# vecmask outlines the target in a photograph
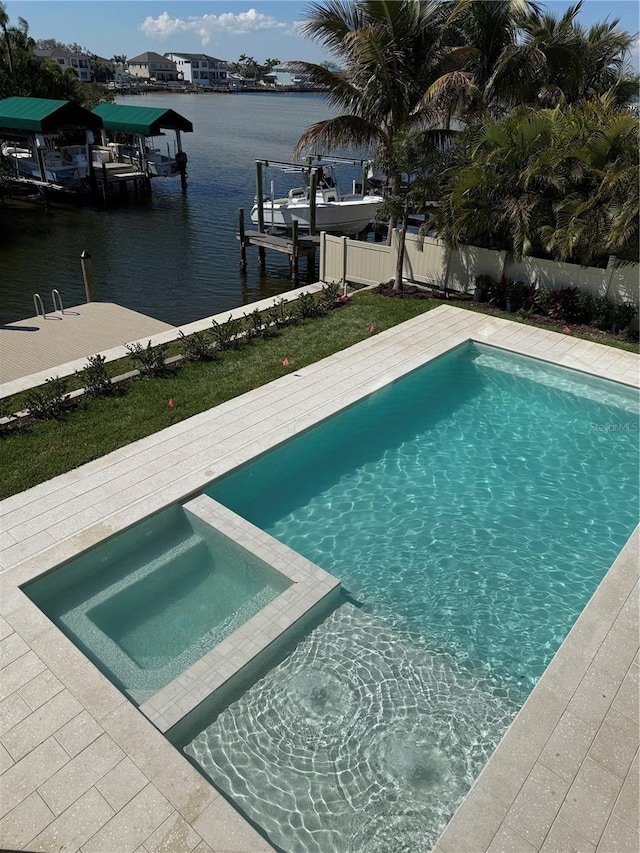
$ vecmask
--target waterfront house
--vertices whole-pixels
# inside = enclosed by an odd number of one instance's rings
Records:
[[[179,78],[176,63],[169,58],[154,52],[146,52],[128,60],[128,67],[131,75],[144,79],[162,82],[177,81]]]
[[[88,55],[81,53],[77,53],[64,48],[49,48],[47,49],[35,48],[35,55],[42,60],[50,59],[59,64],[63,70],[70,67],[82,82],[92,82],[93,78],[93,74],[91,66],[91,59]]]
[[[291,63],[283,63],[273,67],[271,71],[264,76],[265,80],[277,88],[282,87],[287,87],[302,88],[311,87],[308,76],[295,70]]]
[[[194,85],[209,87],[213,86],[218,87],[222,86],[227,87],[229,82],[226,62],[203,53],[187,53],[167,52],[164,56],[175,62],[179,76],[187,83]]]

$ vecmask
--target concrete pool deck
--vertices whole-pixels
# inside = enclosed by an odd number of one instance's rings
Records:
[[[0,668],[0,847],[18,849],[96,853],[172,851],[258,853],[271,847],[153,726],[22,593],[20,585],[171,503],[192,498],[208,482],[469,339],[639,387],[640,358],[632,353],[448,306],[443,306],[297,372],[294,364],[284,377],[0,503]],[[576,852],[638,851],[638,534],[637,530],[598,589],[437,844],[436,853]]]

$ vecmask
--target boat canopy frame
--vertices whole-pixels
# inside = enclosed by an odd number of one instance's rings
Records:
[[[162,130],[170,130],[186,132],[193,132],[193,124],[187,119],[171,109],[107,103],[103,103],[94,108],[93,113],[101,119],[104,130],[109,131],[115,131],[149,137],[162,135]]]
[[[0,101],[0,136],[13,138],[31,136],[35,134],[52,135],[71,129],[80,129],[98,131],[104,126],[100,116],[72,102],[64,100],[45,99],[13,96]]]

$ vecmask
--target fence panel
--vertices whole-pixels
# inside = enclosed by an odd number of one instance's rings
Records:
[[[469,246],[462,246],[450,253],[442,241],[426,238],[422,241],[414,235],[408,233],[403,270],[405,278],[422,283],[445,285],[450,289],[466,292],[473,289],[477,275],[487,274],[498,280],[503,274],[518,281],[535,284],[540,288],[560,289],[567,287],[576,287],[595,296],[606,296],[614,302],[627,302],[640,305],[639,266],[635,264],[617,267],[612,260],[607,269],[585,267],[525,256],[521,261],[508,260],[506,253]],[[324,248],[321,262],[322,280],[341,282],[345,280],[368,285],[375,285],[392,279],[395,275],[397,235],[394,231],[391,246],[358,241],[324,234]]]
[[[372,244],[354,240],[346,240],[347,252],[346,277],[348,281],[369,285],[376,285],[389,280],[393,274],[394,257],[388,246],[380,244]]]
[[[475,288],[475,278],[480,275],[488,275],[495,280],[499,280],[503,274],[506,253],[472,246],[460,246],[451,252],[448,270],[447,285],[449,289],[465,293],[469,292],[473,293]]]
[[[446,274],[447,250],[441,241],[430,238],[421,239],[414,235],[407,234],[406,239],[403,272],[405,278],[417,282],[442,286]],[[397,233],[393,232],[392,245],[394,258],[396,257],[397,247]]]

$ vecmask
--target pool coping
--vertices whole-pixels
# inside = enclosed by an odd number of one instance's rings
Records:
[[[29,845],[54,826],[59,839],[63,819],[74,806],[58,814],[56,806],[68,767],[106,738],[120,751],[118,764],[88,786],[76,803],[91,795],[107,816],[89,839],[68,849],[107,850],[116,832],[146,842],[171,820],[211,849],[265,851],[272,848],[173,748],[149,721],[27,600],[18,586],[171,503],[187,501],[210,481],[461,344],[471,340],[637,387],[639,357],[629,352],[449,306],[442,306],[383,333],[365,337],[361,343],[301,370],[292,367],[282,378],[0,503],[3,551],[0,560],[0,626],[10,661],[3,671],[17,687],[5,696],[26,715],[0,736],[2,784],[15,790],[15,779],[27,779],[24,798],[13,793],[0,813],[0,843],[19,838]],[[567,691],[574,659],[584,668],[583,653],[572,637],[586,635],[592,646],[605,628],[601,618],[593,609],[609,587],[620,597],[629,584],[629,555],[635,544],[623,550],[434,849],[441,853],[472,853],[475,849],[498,853],[515,834],[519,850],[546,849],[518,826],[509,810],[526,801],[540,811],[536,791],[545,791],[549,773],[537,787],[539,758],[570,705],[574,710],[580,697],[580,684],[562,708],[555,698],[555,690]],[[128,759],[145,778],[145,785],[125,806],[108,799],[111,815],[106,812],[103,781]],[[61,743],[68,742],[59,734],[80,717],[89,718],[99,735],[75,757]],[[63,688],[56,697],[28,702],[47,673]],[[593,653],[611,655],[613,640],[629,639],[613,622]],[[150,823],[141,829],[133,816],[133,804],[140,805],[152,800]],[[632,592],[611,617],[634,625]],[[530,716],[536,749],[514,735]],[[616,697],[638,664],[636,655],[616,681]],[[612,705],[606,707],[588,748],[595,745]],[[516,792],[510,806],[494,795],[497,788]],[[42,750],[47,748],[49,775],[43,780]],[[77,831],[77,820],[68,815],[65,832]],[[38,849],[58,849],[53,842],[41,840]],[[544,699],[542,712],[531,715],[531,708]],[[584,766],[603,766],[587,754]],[[588,627],[595,619],[599,633],[590,634]],[[602,671],[587,667],[585,679]],[[475,832],[480,814],[483,832]],[[521,787],[510,781],[523,777]]]

